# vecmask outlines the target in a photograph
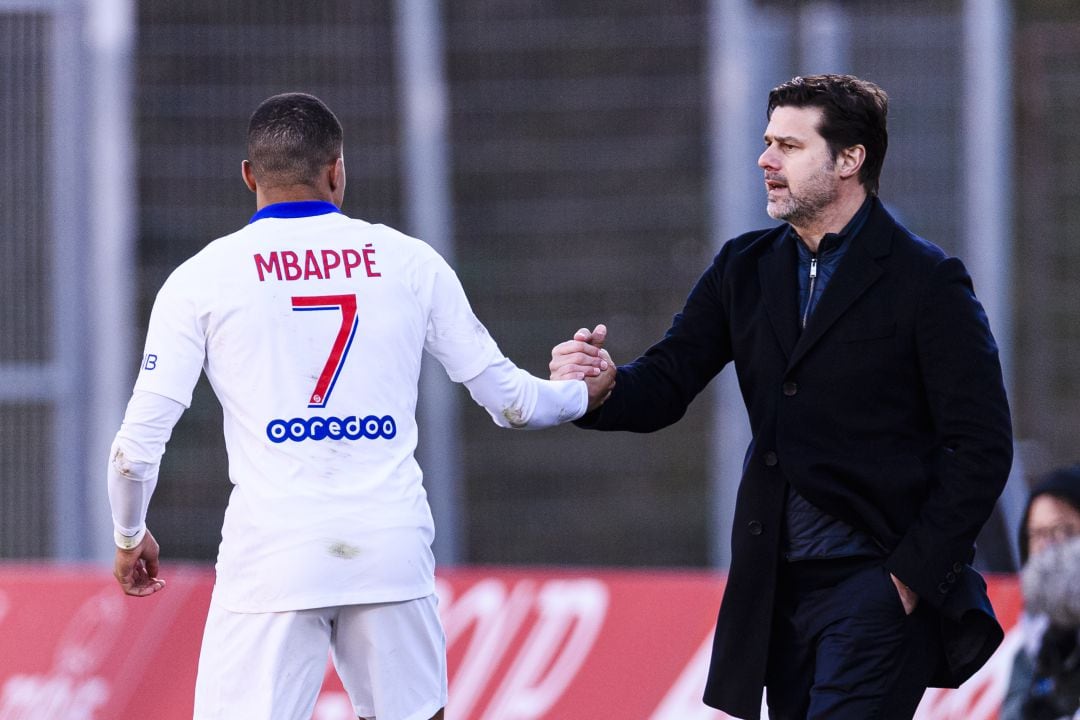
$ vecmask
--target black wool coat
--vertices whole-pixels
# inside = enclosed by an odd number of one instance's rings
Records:
[[[651,432],[678,421],[694,398],[726,364],[733,361],[753,432],[736,501],[731,547],[732,561],[719,614],[704,702],[739,717],[758,717],[765,676],[787,483],[823,511],[871,535],[887,550],[885,566],[940,615],[943,647],[933,684],[954,688],[984,663],[1003,638],[981,578],[971,567],[975,539],[1005,484],[1012,461],[1011,423],[995,341],[962,262],[903,228],[875,198],[869,218],[840,262],[804,331],[799,330],[797,250],[784,226],[745,234],[727,243],[697,283],[664,338],[631,363],[618,368],[615,391],[601,408],[578,421],[583,428]]]

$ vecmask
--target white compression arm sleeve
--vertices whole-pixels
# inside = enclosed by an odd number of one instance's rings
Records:
[[[577,380],[563,381],[552,381],[539,379],[518,368],[507,357],[501,357],[472,379],[464,382],[474,400],[488,411],[495,423],[501,427],[537,429],[551,426],[574,420],[582,416],[587,408],[588,395],[585,383]]]
[[[151,496],[156,486],[160,461],[173,428],[185,409],[183,405],[169,398],[145,391],[135,391],[128,405],[122,425],[111,447],[107,473],[108,491],[114,526],[114,539],[118,547],[129,549],[137,545],[145,534],[145,518]]]

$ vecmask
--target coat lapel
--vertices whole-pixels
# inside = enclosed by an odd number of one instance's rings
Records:
[[[875,205],[862,231],[855,237],[849,240],[852,244],[842,259],[809,320],[806,328],[798,338],[793,351],[789,355],[789,367],[794,366],[859,297],[864,293],[880,278],[884,271],[876,259],[888,254],[895,222],[878,201]]]
[[[764,306],[775,334],[786,358],[790,360],[799,336],[798,323],[798,263],[794,245],[788,232],[782,232],[774,242],[771,250],[758,260],[758,272]]]

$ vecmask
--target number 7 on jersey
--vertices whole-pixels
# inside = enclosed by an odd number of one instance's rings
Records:
[[[342,321],[325,365],[308,402],[308,408],[321,408],[325,407],[342,368],[350,348],[358,326],[356,295],[328,295],[324,296],[292,296],[292,307],[294,311],[312,311],[341,310]]]

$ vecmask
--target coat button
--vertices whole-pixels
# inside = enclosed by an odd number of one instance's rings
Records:
[[[945,577],[947,582],[951,584],[955,582],[956,578],[955,574],[952,572],[948,572]]]
[[[771,467],[778,465],[778,458],[777,454],[773,451],[768,451],[763,455],[764,462],[766,466]]]
[[[958,573],[962,572],[963,568],[963,564],[959,562],[955,562],[952,568],[953,572]]]
[[[938,592],[942,594],[947,594],[949,590],[949,587],[947,583],[941,582],[937,587]]]
[[[761,522],[755,520],[748,522],[748,529],[751,535],[761,535],[763,528]]]
[[[798,391],[797,383],[793,381],[788,381],[783,383],[782,387],[782,391],[784,395],[790,397],[796,395]]]

